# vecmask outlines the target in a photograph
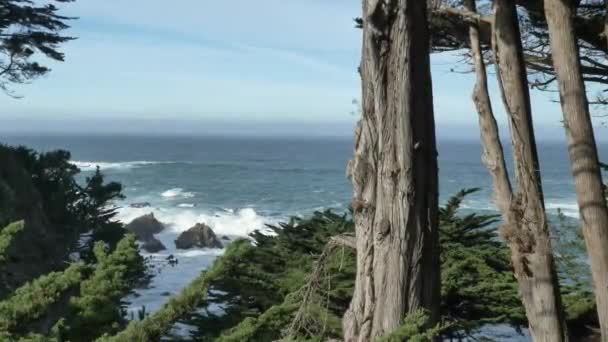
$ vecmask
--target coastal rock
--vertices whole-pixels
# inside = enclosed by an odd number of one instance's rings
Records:
[[[151,205],[151,203],[147,202],[138,202],[136,203],[131,203],[129,206],[132,208],[143,208],[150,207]]]
[[[176,248],[180,249],[199,248],[220,248],[224,247],[211,228],[205,224],[197,223],[196,225],[181,234],[180,235],[176,241],[175,239]]]
[[[162,242],[154,237],[152,237],[143,242],[142,248],[149,253],[156,253],[161,251],[166,250],[166,248],[162,243]]]
[[[138,239],[145,240],[145,238],[159,233],[163,231],[165,227],[161,222],[156,219],[153,213],[151,213],[139,217],[135,219],[128,224],[125,228],[136,235]]]
[[[154,237],[154,234],[157,234],[163,231],[165,227],[162,223],[155,218],[153,212],[139,217],[135,219],[124,228],[133,233],[139,241],[143,242],[143,249],[150,253],[155,253],[166,249],[164,245],[159,240]]]

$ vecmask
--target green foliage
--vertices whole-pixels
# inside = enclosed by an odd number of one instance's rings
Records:
[[[40,196],[33,183],[32,176],[23,166],[17,155],[15,148],[7,147],[0,144],[0,226],[4,226],[18,219],[24,219],[28,218],[38,211],[41,205]]]
[[[23,230],[24,225],[24,221],[19,221],[9,225],[1,230],[0,231],[0,263],[4,262],[6,255],[6,251],[7,251],[14,236]]]
[[[434,342],[443,329],[439,325],[429,329],[428,315],[423,311],[419,311],[409,315],[405,318],[403,323],[399,328],[389,335],[375,340],[378,342],[400,342],[404,341],[417,342]]]
[[[58,9],[55,5],[26,0],[1,0],[0,8],[0,89],[7,91],[9,83],[26,83],[49,72],[49,68],[38,63],[34,58],[37,55],[43,56],[50,60],[63,61],[64,57],[58,49],[59,45],[74,38],[61,35],[62,31],[68,28],[66,22],[71,19],[58,14]],[[73,0],[55,0],[59,2],[68,2]]]
[[[79,171],[77,167],[69,162],[71,156],[69,152],[61,150],[43,153],[39,153],[22,146],[13,148],[13,152],[21,166],[29,173],[34,184],[41,196],[43,205],[48,218],[53,222],[57,224],[72,224],[75,218],[73,214],[75,205],[79,199],[77,183],[75,177]]]
[[[11,248],[5,251],[6,257],[4,262],[0,264],[0,300],[27,281],[49,272],[64,269],[66,256],[77,251],[84,260],[94,261],[92,249],[95,241],[106,241],[113,248],[126,232],[120,223],[115,220],[116,208],[112,202],[122,197],[120,184],[104,182],[104,178],[99,171],[85,179],[80,178],[78,168],[70,163],[70,153],[62,150],[43,153],[37,153],[25,147],[9,147],[0,145],[0,227],[19,219],[25,222],[24,230],[12,239]],[[86,246],[79,246],[78,242],[80,235],[92,231],[92,238]]]
[[[82,264],[73,264],[62,272],[54,272],[39,278],[31,282],[16,290],[9,298],[4,301],[0,302],[0,332],[17,333],[24,334],[28,332],[27,325],[32,322],[41,317],[46,313],[50,306],[58,302],[66,292],[79,284],[83,277],[83,272],[86,267]]]
[[[285,315],[284,321],[292,320],[294,312],[286,309],[293,306],[293,301],[301,299],[301,295],[298,291],[305,285],[318,257],[331,237],[353,231],[353,223],[344,215],[337,215],[328,211],[315,213],[312,217],[304,219],[294,218],[287,223],[266,227],[271,234],[256,232],[252,234],[253,243],[248,240],[238,240],[232,243],[222,257],[222,269],[211,283],[213,290],[209,294],[208,298],[198,310],[184,319],[183,323],[200,327],[199,331],[191,335],[194,340],[211,341],[223,331],[234,326],[248,318],[257,319],[272,307],[283,312],[293,312],[290,316]],[[317,303],[310,303],[306,315],[324,317],[318,320],[320,325],[330,322],[321,336],[338,336],[342,333],[339,321],[349,302],[353,291],[355,266],[354,250],[346,249],[339,249],[328,258],[327,277],[319,280],[325,283],[331,282],[331,287],[323,286],[322,290],[315,294],[315,299],[322,298],[322,310]],[[256,320],[253,326],[265,330],[265,334],[272,334],[267,330],[270,325],[262,324]],[[271,333],[280,337],[282,328]],[[219,305],[222,309],[220,313],[212,309]],[[322,327],[309,328],[321,332]],[[234,333],[238,336],[238,327]]]
[[[555,256],[556,264],[561,287],[562,301],[570,331],[575,336],[583,336],[591,333],[591,327],[599,327],[595,302],[595,298],[592,287],[591,273],[587,260],[587,254],[584,239],[578,221],[565,216],[562,211],[558,211],[557,220],[552,224],[555,248],[557,252]]]
[[[116,208],[112,205],[113,201],[124,198],[121,185],[115,182],[105,183],[103,176],[98,168],[92,176],[85,179],[84,186],[80,186],[76,178],[80,171],[75,165],[70,162],[71,155],[68,151],[60,150],[43,153],[39,153],[24,147],[16,147],[14,152],[22,166],[30,173],[33,181],[41,196],[47,215],[53,223],[81,227],[86,231],[91,230],[95,232],[116,228],[117,223],[113,220],[116,214]],[[123,237],[124,233],[113,240],[114,244]]]
[[[108,256],[104,243],[100,242],[95,243],[94,252],[97,262],[95,270],[91,276],[80,284],[80,296],[70,299],[69,311],[65,318],[63,333],[70,340],[78,340],[91,341],[105,333],[116,333],[122,325],[124,313],[121,309],[121,298],[129,292],[133,285],[145,272],[143,259],[139,253],[134,235],[129,234],[119,242],[115,250]]]
[[[145,271],[134,237],[130,235],[120,241],[112,253],[108,253],[106,244],[96,242],[93,251],[95,266],[72,265],[64,273],[52,273],[33,282],[16,291],[8,300],[0,303],[0,338],[28,341],[53,341],[77,340],[106,342],[147,341],[173,338],[167,334],[177,321],[199,327],[190,337],[196,341],[322,341],[342,337],[341,318],[351,299],[355,275],[355,254],[353,250],[329,243],[332,237],[352,233],[355,226],[349,217],[328,212],[317,212],[308,219],[295,218],[277,226],[268,226],[265,233],[254,232],[249,239],[239,239],[230,244],[222,257],[177,295],[173,297],[158,311],[147,315],[143,308],[140,319],[131,321],[126,327],[120,301]],[[486,324],[509,324],[517,328],[525,326],[526,320],[510,265],[508,250],[496,235],[497,215],[462,214],[459,208],[465,196],[477,190],[472,189],[459,192],[440,211],[441,270],[442,274],[442,326],[429,328],[427,316],[422,312],[409,315],[398,331],[377,341],[431,341],[439,336],[465,340]],[[571,324],[587,325],[594,307],[593,297],[588,289],[575,281],[569,267],[560,267],[561,279],[571,279],[564,284],[563,298]],[[67,302],[67,312],[56,318],[53,331],[46,335],[33,334],[30,326],[79,283],[79,293]],[[99,198],[100,202],[89,201],[88,208],[103,208],[99,204],[115,198],[111,191],[103,190],[103,179],[87,180],[91,185],[88,198]],[[578,265],[579,260],[564,254],[558,258],[563,265]],[[180,335],[173,340],[184,340]]]
[[[294,313],[298,307],[298,303],[286,303],[278,305],[274,305],[257,317],[246,317],[239,325],[220,336],[215,340],[219,342],[263,341],[274,341],[281,338],[281,331],[290,324]],[[321,341],[321,335],[317,338]]]
[[[204,272],[177,295],[171,298],[165,303],[161,309],[140,321],[133,321],[122,331],[116,335],[110,336],[107,334],[97,340],[99,342],[141,342],[154,341],[158,340],[173,326],[174,322],[188,313],[193,311],[206,297],[210,281],[218,276],[223,268],[224,258],[218,258],[210,269]]]
[[[591,273],[587,263],[585,242],[578,221],[573,219],[566,217],[562,211],[558,209],[557,220],[551,223],[554,237],[553,241],[556,247],[557,252],[555,256],[558,274],[563,284],[569,286],[574,285],[577,287],[591,287]]]
[[[146,310],[146,306],[144,304],[137,312],[138,318],[140,321],[145,319],[148,315]]]
[[[111,254],[107,253],[104,243],[98,242],[94,249],[97,262],[91,275],[92,267],[81,264],[74,264],[64,271],[46,275],[19,289],[8,299],[0,304],[0,336],[7,340],[30,341],[91,341],[105,333],[117,333],[124,325],[124,313],[121,306],[121,298],[125,296],[144,272],[143,258],[139,254],[134,235],[127,235]],[[33,323],[42,318],[52,321],[57,321],[48,335],[32,334]],[[46,315],[53,304],[65,306],[56,310],[61,315]],[[75,296],[71,293],[79,289],[79,295]]]
[[[226,268],[211,283],[213,289],[203,307],[182,322],[200,327],[192,336],[197,341],[211,341],[220,333],[224,339],[260,340],[260,336],[277,338],[285,337],[285,333],[296,314],[297,309],[303,311],[303,327],[288,337],[298,340],[338,338],[342,335],[340,320],[350,301],[354,285],[355,255],[352,250],[341,248],[333,250],[325,261],[327,267],[316,282],[314,292],[302,303],[302,290],[307,284],[330,237],[354,231],[354,224],[348,217],[326,212],[315,214],[310,219],[296,219],[276,227],[269,227],[273,234],[253,233],[253,245],[247,241],[236,241],[222,258]],[[442,272],[442,318],[449,325],[441,331],[444,336],[456,338],[470,336],[485,324],[504,323],[520,327],[526,325],[525,314],[518,295],[517,285],[511,270],[508,249],[498,240],[495,223],[499,222],[497,215],[460,214],[458,209],[464,197],[477,190],[472,189],[459,192],[440,211],[440,228]],[[221,305],[221,312],[210,310],[213,305]],[[272,316],[281,320],[273,323]]]
[[[99,169],[92,175],[85,178],[81,185],[78,180],[80,170],[70,162],[71,156],[69,152],[61,150],[42,153],[38,153],[26,147],[8,147],[0,146],[0,154],[4,155],[0,161],[7,164],[0,166],[0,199],[7,208],[0,213],[0,218],[11,219],[20,212],[9,208],[13,202],[15,207],[22,207],[25,211],[39,205],[43,208],[44,219],[49,221],[57,230],[61,230],[62,239],[74,244],[80,234],[92,231],[93,237],[90,245],[84,247],[85,256],[93,258],[92,249],[94,241],[104,241],[109,243],[112,249],[126,232],[122,226],[115,218],[117,211],[114,201],[124,198],[121,184],[114,182],[107,183]],[[35,194],[23,194],[23,185],[18,184],[17,177],[8,175],[3,177],[2,173],[14,174],[19,172],[24,173],[35,189]],[[21,203],[20,197],[37,197],[25,203]],[[2,181],[2,177],[6,179],[6,183]]]
[[[501,247],[505,245],[497,240],[496,227],[494,224],[499,222],[499,215],[480,215],[475,213],[467,215],[459,215],[459,210],[463,200],[467,196],[480,190],[476,188],[462,190],[450,198],[447,202],[445,206],[439,209],[440,241],[443,249],[457,245],[468,247],[483,245],[489,245],[493,247]]]
[[[126,198],[122,193],[122,184],[114,182],[105,183],[104,178],[98,166],[92,177],[87,177],[83,187],[78,186],[79,199],[75,208],[74,216],[77,217],[81,225],[93,231],[91,242],[98,241],[103,241],[109,243],[112,249],[124,236],[126,232],[122,224],[118,222],[115,218],[117,214],[117,207],[113,205],[114,201]]]
[[[14,212],[15,200],[15,193],[13,189],[2,179],[2,172],[0,172],[0,226],[10,222],[11,219],[9,215]],[[4,162],[6,161],[2,161],[0,157],[0,161]]]
[[[504,323],[518,327],[526,325],[526,317],[518,293],[518,287],[511,268],[508,249],[497,237],[495,223],[499,221],[497,215],[480,215],[476,214],[458,215],[458,209],[465,196],[478,190],[476,189],[466,189],[453,196],[444,207],[440,209],[441,273],[442,313],[444,321],[450,324],[443,334],[451,338],[464,338],[474,333],[485,324]]]
[[[233,322],[243,322],[231,330],[231,336],[255,335],[255,329],[262,329],[266,337],[272,324],[260,324],[259,320],[267,310],[290,307],[288,299],[296,300],[302,297],[297,291],[303,287],[330,237],[354,231],[353,223],[348,217],[327,213],[316,213],[310,220],[296,220],[272,230],[274,235],[253,234],[255,245],[245,244],[240,248],[240,254],[225,253],[226,264],[233,266],[223,272],[222,281],[212,281],[213,287],[223,294],[210,296],[210,303],[225,304],[222,316],[215,316],[206,309],[189,322],[202,327],[196,337],[200,340],[211,340],[212,333],[208,327],[223,328]],[[519,327],[525,325],[525,314],[518,295],[517,285],[511,271],[508,250],[497,238],[495,224],[499,218],[494,215],[459,215],[459,207],[464,197],[477,190],[464,190],[452,198],[440,212],[440,228],[442,272],[442,317],[450,326],[441,332],[448,337],[465,337],[475,332],[486,323],[506,323]],[[306,327],[294,335],[298,339],[308,339],[314,337],[308,332],[315,331],[317,337],[341,337],[340,318],[348,306],[354,285],[355,255],[351,250],[337,249],[326,261],[329,265],[326,277],[320,280],[311,303],[306,303]],[[278,338],[286,327],[280,324],[281,328],[271,332]],[[287,321],[295,316],[284,311],[282,318]]]
[[[45,334],[28,333],[27,335],[19,337],[12,336],[6,333],[0,332],[0,341],[15,342],[66,342],[66,340],[62,333],[62,321],[59,321],[51,330],[48,334],[44,335]]]
[[[121,299],[130,291],[145,271],[144,260],[139,254],[135,238],[130,236],[118,242],[124,235],[125,231],[115,219],[116,209],[112,204],[114,200],[122,198],[120,183],[106,183],[99,169],[80,185],[77,179],[79,169],[70,163],[70,154],[65,151],[57,151],[40,154],[24,147],[15,148],[0,146],[0,219],[4,222],[24,214],[27,225],[15,224],[0,230],[0,258],[6,263],[0,263],[7,271],[0,273],[0,285],[8,287],[14,286],[16,282],[9,284],[11,274],[18,273],[19,278],[34,278],[50,269],[63,269],[62,258],[76,247],[76,238],[83,232],[93,231],[93,240],[104,240],[108,243],[97,242],[85,247],[79,252],[94,265],[75,264],[60,272],[49,273],[22,286],[8,296],[0,305],[0,331],[3,337],[18,340],[44,341],[89,340],[108,332],[115,333],[125,324]],[[47,263],[46,271],[37,265]],[[11,254],[5,259],[9,246]],[[48,330],[56,322],[53,332]],[[33,332],[39,332],[47,335],[38,335]]]
[[[155,340],[166,334],[176,320],[192,312],[202,303],[205,307],[212,303],[224,303],[225,315],[205,317],[206,322],[228,322],[233,326],[243,321],[236,329],[221,338],[228,340],[245,335],[255,336],[254,340],[261,336],[280,336],[283,329],[292,318],[297,304],[295,295],[291,295],[292,300],[283,303],[287,295],[297,290],[305,283],[307,274],[313,267],[314,253],[320,253],[331,236],[351,230],[353,224],[344,217],[327,212],[317,214],[309,220],[295,219],[280,226],[269,226],[268,229],[275,232],[274,236],[254,233],[254,244],[249,240],[238,240],[229,245],[222,257],[218,258],[210,269],[206,271],[179,294],[168,301],[160,310],[141,321],[132,321],[125,330],[114,336],[105,336],[98,341],[146,341]],[[351,280],[349,285],[336,287],[330,295],[334,303],[341,303],[339,308],[334,304],[336,310],[343,310],[342,304],[348,303],[352,289],[352,274],[346,275]],[[221,331],[231,326],[225,323],[209,335],[200,339],[217,337]],[[218,328],[204,323],[203,329]],[[334,320],[334,326],[339,326],[339,318]],[[338,260],[333,260],[336,267],[340,266]],[[212,300],[204,301],[208,293]],[[327,314],[327,308],[319,311]],[[215,290],[208,292],[211,285]],[[354,254],[349,253],[352,262]],[[318,229],[319,225],[326,229]],[[252,318],[244,321],[246,317]]]

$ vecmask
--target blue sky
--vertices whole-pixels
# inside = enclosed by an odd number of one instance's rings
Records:
[[[0,105],[12,127],[25,127],[37,121],[69,129],[81,129],[88,124],[93,129],[113,120],[112,129],[126,129],[130,126],[148,125],[156,130],[182,130],[195,127],[230,130],[318,129],[328,133],[349,134],[356,117],[351,114],[357,107],[351,102],[359,95],[359,83],[356,68],[360,54],[360,31],[354,28],[352,19],[360,12],[358,0],[231,0],[181,0],[172,2],[156,0],[81,0],[65,6],[65,13],[79,17],[69,33],[80,38],[64,46],[67,62],[53,65],[53,72],[46,77],[26,86],[14,87],[22,99],[0,96]],[[476,128],[476,117],[470,98],[473,79],[468,75],[450,72],[456,59],[449,56],[433,56],[434,93],[437,122],[443,132],[453,132],[452,127]],[[559,128],[561,115],[557,104],[551,102],[552,94],[534,93],[535,120],[539,130]],[[505,122],[498,96],[494,96],[499,122]]]

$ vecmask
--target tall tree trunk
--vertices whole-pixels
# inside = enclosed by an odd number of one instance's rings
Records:
[[[357,245],[357,269],[354,296],[343,320],[345,341],[371,341],[376,337],[392,332],[400,325],[407,314],[420,309],[430,310],[432,321],[438,318],[440,297],[438,223],[438,176],[430,68],[426,1],[414,0],[364,0],[363,5],[363,46],[361,68],[363,113],[355,133],[354,157],[349,163],[348,172],[354,188],[353,203]]]
[[[602,179],[584,83],[581,75],[578,51],[572,20],[573,10],[570,5],[560,0],[545,0],[545,9],[549,32],[554,66],[557,77],[572,169],[584,236],[590,260],[602,337],[602,341],[608,341],[608,212],[603,191]]]
[[[506,166],[502,144],[500,139],[498,126],[493,111],[488,89],[486,67],[485,63],[483,59],[482,49],[479,37],[479,29],[477,25],[471,25],[469,31],[469,36],[472,56],[476,77],[476,81],[473,93],[473,100],[476,106],[479,117],[480,134],[482,149],[482,161],[492,176],[494,192],[494,202],[502,214],[503,220],[506,222],[511,220],[511,209],[512,189]],[[476,7],[475,0],[465,0],[465,6],[468,11],[476,14]]]
[[[515,0],[494,0],[493,5],[494,16],[493,27],[493,49],[497,70],[497,75],[509,120],[511,135],[517,190],[512,200],[513,221],[501,227],[501,234],[510,246],[513,265],[529,323],[530,332],[534,341],[560,342],[569,340],[561,306],[559,286],[554,266],[550,237],[545,211],[540,172],[532,121],[530,98],[515,4]]]
[[[604,38],[606,41],[608,47],[608,0],[605,0],[604,3],[605,11],[606,9],[604,20],[604,33],[603,31]]]

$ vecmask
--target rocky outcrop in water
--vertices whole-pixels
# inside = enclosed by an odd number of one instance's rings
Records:
[[[162,243],[161,241],[154,237],[153,237],[143,243],[142,248],[149,253],[156,253],[161,251],[166,250],[166,248]]]
[[[175,240],[176,248],[180,249],[199,248],[220,248],[224,247],[211,228],[205,224],[197,223],[196,225],[184,232],[180,234],[177,240]]]
[[[139,241],[143,242],[142,248],[149,253],[154,253],[167,249],[154,235],[163,231],[165,227],[162,223],[155,218],[153,212],[139,217],[135,219],[125,227],[129,231],[135,235]]]

